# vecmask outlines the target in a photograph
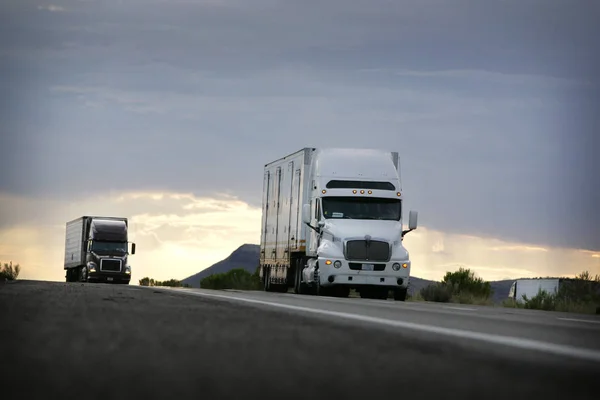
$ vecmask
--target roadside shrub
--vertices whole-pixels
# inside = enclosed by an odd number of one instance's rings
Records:
[[[458,271],[446,273],[441,282],[432,284],[420,290],[420,294],[423,299],[427,301],[442,302],[451,302],[465,304],[477,304],[486,305],[491,303],[490,299],[492,292],[490,283],[480,278],[476,277],[473,271],[461,267]]]
[[[146,277],[139,280],[139,285],[142,286],[154,286],[177,287],[185,287],[189,289],[190,285],[182,283],[181,281],[174,279],[172,279],[164,281],[157,281],[153,279]]]
[[[521,302],[511,298],[510,298],[503,300],[502,303],[501,303],[503,307],[512,308],[524,308],[524,304]]]
[[[406,301],[413,301],[417,302],[426,300],[422,297],[421,291],[409,291],[407,294]]]
[[[449,302],[452,296],[452,292],[451,288],[447,285],[443,283],[433,283],[421,289],[420,295],[425,301],[442,302]]]
[[[528,299],[526,295],[523,295],[524,305],[524,309],[531,309],[551,311],[556,309],[556,305],[557,295],[548,293],[540,289],[535,296],[530,299]]]
[[[492,292],[490,283],[485,281],[481,278],[476,277],[474,272],[468,269],[461,268],[457,271],[453,272],[447,272],[441,282],[451,287],[453,295],[458,296],[462,294],[464,298],[471,297],[487,299],[491,296]]]
[[[242,268],[237,268],[224,273],[210,275],[204,278],[200,282],[200,287],[202,288],[218,290],[228,289],[249,290],[259,290],[262,286],[258,274],[258,270],[253,274]]]
[[[0,280],[4,281],[7,280],[16,280],[19,274],[21,269],[19,264],[17,264],[13,265],[12,260],[11,262],[2,264],[0,261]]]
[[[600,306],[600,274],[593,277],[588,271],[584,271],[573,279],[561,281],[558,292],[556,293],[551,293],[541,290],[534,296],[531,299],[524,295],[522,299],[508,299],[503,302],[503,306],[510,307],[552,311],[584,313],[597,313]]]

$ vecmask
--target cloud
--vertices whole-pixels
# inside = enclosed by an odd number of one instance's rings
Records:
[[[21,215],[32,214],[37,218],[25,224],[14,223],[0,230],[0,260],[22,264],[22,279],[63,280],[64,232],[66,221],[85,215],[98,215],[127,216],[130,220],[130,240],[137,243],[137,251],[131,261],[133,268],[132,279],[136,282],[146,275],[161,280],[174,278],[183,279],[226,257],[235,249],[245,243],[260,243],[261,210],[229,195],[218,198],[200,198],[187,193],[155,192],[116,192],[110,195],[69,203],[25,200],[18,198],[1,198],[0,203],[5,215]],[[539,248],[525,244],[442,232],[422,226],[407,235],[404,241],[413,261],[413,276],[439,280],[445,273],[463,266],[476,271],[479,276],[489,280],[551,275],[573,276],[587,269],[593,274],[600,274],[600,253],[566,248]]]
[[[52,12],[62,12],[66,11],[64,7],[55,5],[40,5],[39,7],[38,5],[38,10],[40,10]]]
[[[410,232],[404,239],[404,244],[409,251],[412,261],[412,275],[424,278],[438,280],[448,271],[454,271],[461,267],[469,268],[486,280],[497,280],[547,276],[558,276],[573,277],[587,269],[593,275],[600,273],[600,252],[594,252],[562,247],[541,247],[489,238],[447,233],[431,230],[426,227],[420,227],[415,231]]]
[[[83,215],[127,216],[130,222],[130,240],[136,243],[137,251],[131,260],[133,267],[132,279],[136,281],[145,276],[151,276],[157,279],[184,278],[228,256],[231,252],[244,243],[258,243],[260,235],[260,210],[249,206],[245,203],[229,196],[218,198],[200,198],[184,193],[145,192],[115,193],[68,204],[57,202],[3,197],[0,201],[4,220],[7,215],[24,215],[31,212],[36,218],[22,225],[16,221],[0,230],[0,260],[12,260],[23,265],[22,277],[26,279],[61,280],[65,277],[62,268],[64,252],[64,231],[66,222]],[[44,212],[39,212],[39,208],[45,208]]]
[[[577,6],[558,1],[506,1],[483,6],[477,2],[367,1],[211,1],[145,0],[59,3],[69,12],[42,13],[33,0],[8,0],[0,18],[1,91],[0,126],[0,192],[27,199],[44,198],[57,203],[107,196],[112,192],[179,192],[210,199],[220,193],[234,195],[253,206],[261,204],[263,164],[307,146],[374,147],[400,151],[406,207],[419,210],[422,221],[429,229],[527,243],[534,246],[600,249],[600,214],[592,212],[600,201],[598,180],[599,160],[592,152],[598,145],[598,69],[596,3]],[[16,217],[9,214],[0,226]],[[23,225],[31,216],[21,215]]]

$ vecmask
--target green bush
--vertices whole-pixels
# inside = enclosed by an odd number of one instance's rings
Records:
[[[523,295],[524,305],[524,309],[531,309],[551,311],[556,309],[556,304],[557,296],[554,294],[550,294],[545,291],[540,289],[536,295],[530,299],[527,299],[527,295]]]
[[[482,279],[475,276],[475,273],[467,269],[461,267],[458,271],[452,272],[447,272],[441,283],[451,286],[453,295],[467,295],[464,297],[473,297],[487,299],[491,296],[492,292],[490,283],[486,282]]]
[[[253,274],[242,268],[237,268],[224,273],[210,275],[204,278],[200,282],[200,287],[202,288],[218,290],[228,289],[249,290],[260,290],[262,286],[258,273],[258,270]]]
[[[0,261],[0,281],[11,280],[16,280],[19,274],[21,269],[19,264],[13,265],[11,260],[11,262],[10,263],[6,263],[2,264]]]
[[[420,294],[423,299],[427,301],[442,302],[451,302],[465,304],[486,304],[490,303],[490,297],[492,293],[490,282],[486,282],[482,279],[475,276],[474,272],[461,267],[458,271],[452,272],[447,272],[441,282],[435,283],[421,289]]]
[[[154,286],[177,287],[189,287],[191,286],[187,284],[183,284],[180,280],[172,279],[164,281],[157,281],[153,279],[148,277],[143,278],[139,280],[139,285],[142,286]]]
[[[451,288],[447,285],[443,283],[433,283],[421,289],[420,296],[426,301],[441,302],[445,303],[450,301],[452,294]]]

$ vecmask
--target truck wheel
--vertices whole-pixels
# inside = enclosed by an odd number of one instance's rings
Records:
[[[407,289],[405,288],[400,288],[402,289],[398,289],[394,290],[394,300],[397,301],[405,301],[407,296]]]
[[[296,260],[295,272],[294,277],[295,275],[294,288],[294,293],[299,294],[307,294],[307,291],[308,292],[306,283],[302,283],[302,276],[303,264],[302,259],[297,259],[299,260]]]
[[[314,271],[313,279],[314,279],[311,289],[312,294],[316,296],[322,296],[323,292],[322,288],[320,284],[320,280],[319,273],[318,269]]]

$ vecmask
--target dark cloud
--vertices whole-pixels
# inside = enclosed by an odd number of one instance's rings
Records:
[[[283,2],[271,0],[245,1],[56,1],[54,10],[38,8],[37,1],[8,1],[0,18],[0,53],[1,125],[0,192],[71,200],[112,190],[167,190],[207,194],[227,191],[259,206],[263,164],[305,146],[379,147],[400,150],[408,208],[419,209],[421,222],[433,228],[548,244],[599,249],[598,176],[600,165],[592,150],[598,147],[598,72],[600,64],[595,42],[599,32],[594,17],[600,9],[595,2],[529,1],[482,2],[476,1],[321,1]]]

